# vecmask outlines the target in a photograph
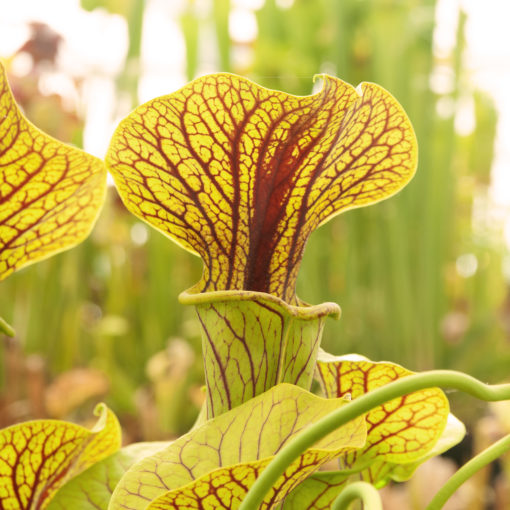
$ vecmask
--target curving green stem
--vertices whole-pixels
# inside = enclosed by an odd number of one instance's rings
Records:
[[[360,481],[352,483],[345,488],[335,500],[330,510],[343,510],[347,509],[349,504],[357,499],[361,499],[363,503],[363,508],[367,510],[383,510],[381,499],[378,492],[372,484]]]
[[[445,370],[436,370],[408,376],[395,381],[367,393],[335,411],[309,427],[284,446],[264,470],[248,492],[238,510],[251,510],[259,507],[266,495],[291,463],[320,439],[357,417],[386,402],[413,392],[433,387],[445,387],[459,390],[486,401],[510,400],[510,384],[494,385],[487,385],[466,374]]]
[[[0,333],[3,333],[8,336],[13,337],[15,336],[15,332],[13,328],[1,317],[0,318]]]
[[[436,494],[432,500],[426,508],[426,510],[440,510],[446,502],[461,485],[478,471],[508,451],[510,451],[510,433],[477,455],[461,467],[444,485]]]

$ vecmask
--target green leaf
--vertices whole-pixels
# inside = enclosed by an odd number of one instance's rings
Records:
[[[99,416],[98,422],[92,430],[71,423],[54,420],[40,420],[25,422],[0,430],[0,509],[5,510],[41,510],[46,508],[57,490],[70,479],[119,449],[121,440],[120,426],[114,414],[104,404],[96,407],[96,412]]]
[[[112,455],[95,464],[65,484],[56,494],[46,510],[107,510],[111,496],[117,484],[126,471],[136,462],[168,446],[169,442],[155,442],[151,443],[136,443],[123,448]]]
[[[356,88],[338,79],[324,74],[322,91],[310,96],[296,96],[264,88],[244,78],[229,74],[215,74],[199,78],[172,94],[152,100],[134,110],[115,130],[106,159],[122,199],[130,211],[203,259],[205,272],[195,291],[247,290],[272,294],[292,304],[300,303],[295,293],[297,273],[307,239],[313,230],[342,211],[380,201],[399,191],[414,175],[417,162],[417,143],[412,127],[403,109],[387,91],[375,84],[365,83]]]
[[[294,384],[306,389],[311,387],[316,358],[326,316],[339,316],[340,310],[336,304],[326,303],[316,306],[291,306],[275,296],[261,293],[237,291],[221,291],[200,294],[183,293],[180,297],[181,302],[195,305],[202,331],[202,343],[207,391],[207,411],[210,418],[219,415],[283,382]]]
[[[53,139],[32,125],[21,113],[8,86],[4,68],[0,62],[0,280],[4,279],[15,270],[69,248],[83,241],[91,230],[104,201],[106,189],[106,169],[102,161],[82,151]]]
[[[323,399],[293,385],[280,384],[267,392],[226,413],[220,415],[175,441],[171,446],[151,457],[146,458],[131,468],[122,479],[114,493],[109,510],[126,510],[168,508],[189,509],[209,508],[228,509],[235,508],[260,472],[278,451],[300,431],[338,407],[348,403],[343,399]],[[343,452],[361,447],[365,441],[365,425],[363,419],[356,419],[324,438],[297,459],[285,472],[266,499],[262,508],[275,508],[290,490],[325,463]]]

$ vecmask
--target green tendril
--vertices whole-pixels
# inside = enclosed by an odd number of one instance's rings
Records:
[[[378,492],[372,484],[360,481],[352,483],[345,488],[335,500],[330,510],[346,510],[351,502],[352,502],[360,498],[363,503],[363,508],[366,510],[383,510],[381,499]]]
[[[460,486],[478,471],[508,451],[510,451],[510,433],[477,455],[461,467],[446,483],[436,494],[432,500],[426,508],[426,510],[440,510],[446,502]]]
[[[238,510],[250,510],[259,507],[270,490],[291,463],[320,439],[352,420],[364,414],[370,410],[391,400],[423,389],[435,387],[443,387],[457,389],[485,401],[510,400],[510,384],[494,385],[487,385],[466,374],[445,370],[436,370],[407,376],[365,394],[326,416],[306,429],[281,449],[264,470],[247,493]]]

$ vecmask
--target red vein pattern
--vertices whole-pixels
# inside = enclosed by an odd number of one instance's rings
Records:
[[[251,300],[232,299],[195,305],[202,330],[202,343],[207,391],[207,401],[208,417],[216,416],[260,394],[281,382],[291,383],[306,389],[310,389],[325,318],[338,312],[338,307],[331,303],[307,308],[308,316],[303,317],[298,314],[301,308],[284,306],[283,302],[265,294],[260,294]]]
[[[204,275],[196,288],[198,292],[225,290],[249,290],[273,294],[296,305],[295,284],[299,265],[307,239],[314,229],[342,211],[379,201],[397,192],[411,179],[416,169],[417,149],[415,136],[404,110],[389,93],[375,84],[365,83],[358,90],[336,78],[324,75],[324,88],[315,95],[300,97],[266,89],[235,75],[217,74],[200,78],[172,94],[151,101],[139,107],[120,124],[114,135],[106,159],[120,194],[128,209],[187,249],[201,256],[204,262]]]
[[[18,108],[10,91],[3,66],[0,63],[0,280],[5,278],[16,269],[76,245],[88,235],[97,217],[104,198],[106,187],[106,169],[102,161],[79,150],[63,144],[43,133],[27,121]]]
[[[448,400],[440,388],[433,388],[415,392],[388,402],[368,412],[366,416],[367,428],[367,444],[362,448],[340,458],[340,469],[363,469],[362,477],[372,482],[383,481],[390,475],[388,467],[392,468],[399,464],[409,464],[425,458],[438,441],[446,426],[449,412]],[[326,395],[331,398],[350,395],[354,399],[372,390],[413,373],[398,365],[385,362],[372,362],[368,360],[353,361],[349,356],[337,357],[321,354],[317,363],[317,371],[321,385]]]
[[[42,510],[46,508],[56,491],[69,479],[116,451],[120,446],[120,427],[116,418],[110,410],[103,406],[98,424],[92,431],[74,424],[53,420],[41,420],[22,423],[0,430],[0,510]]]

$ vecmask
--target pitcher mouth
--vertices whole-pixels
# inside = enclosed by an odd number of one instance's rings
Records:
[[[239,290],[227,290],[204,292],[200,292],[195,290],[197,286],[194,286],[180,293],[178,299],[181,304],[190,305],[198,305],[222,302],[237,301],[255,301],[275,305],[284,309],[288,315],[304,320],[313,320],[322,317],[331,317],[335,319],[339,319],[341,315],[341,309],[339,305],[333,302],[326,302],[316,305],[311,305],[300,300],[298,305],[292,305],[280,298],[274,295],[262,292]]]

